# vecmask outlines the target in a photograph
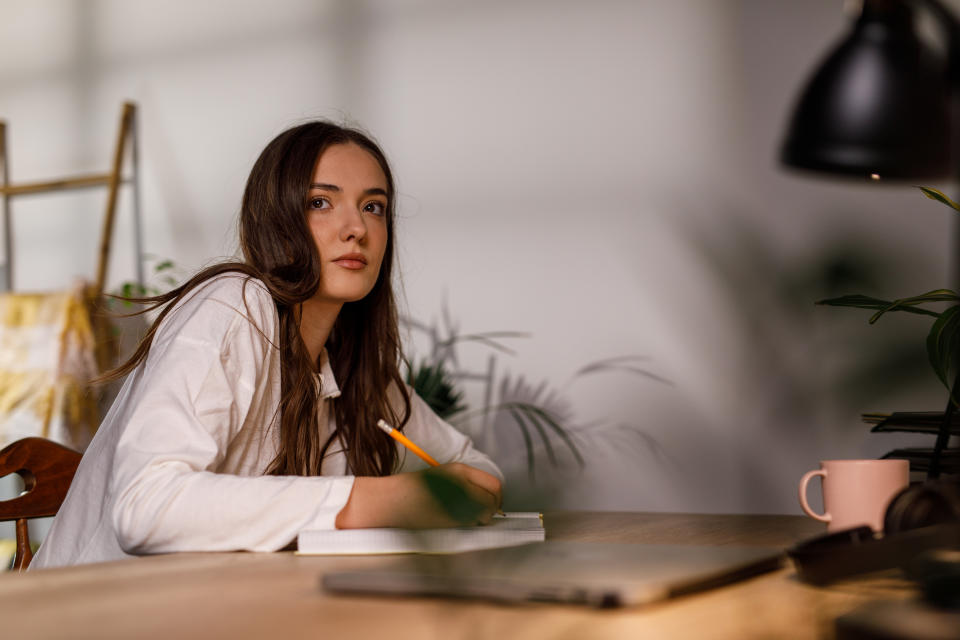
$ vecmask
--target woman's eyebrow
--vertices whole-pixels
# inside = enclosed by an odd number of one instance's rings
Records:
[[[339,186],[326,183],[311,183],[309,188],[337,192],[341,192],[342,190]],[[369,195],[379,195],[388,196],[388,195],[385,189],[378,187],[372,187],[363,191],[362,195],[366,196]]]

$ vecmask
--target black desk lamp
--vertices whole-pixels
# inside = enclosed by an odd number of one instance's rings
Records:
[[[960,87],[960,24],[939,0],[864,0],[861,14],[844,40],[833,50],[812,77],[797,103],[780,157],[787,166],[836,174],[889,179],[926,179],[954,176],[956,163],[951,136],[954,109],[953,92]],[[920,6],[928,10],[945,29],[948,43],[947,57],[919,37],[915,27],[915,13]]]
[[[960,23],[939,0],[864,0],[861,13],[852,29],[815,72],[798,100],[780,156],[785,165],[802,169],[874,179],[913,180],[955,177],[960,169],[954,127],[960,120],[956,115],[960,90]],[[926,10],[945,32],[947,48],[945,55],[919,37],[914,23],[918,10]],[[939,477],[940,457],[949,440],[955,404],[949,400],[930,462],[929,478]],[[960,374],[950,393],[960,381]]]

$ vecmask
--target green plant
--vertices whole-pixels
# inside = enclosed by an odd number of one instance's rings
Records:
[[[939,478],[942,454],[949,444],[950,435],[955,431],[954,415],[960,404],[958,393],[960,386],[960,374],[957,370],[957,361],[960,350],[960,298],[955,291],[948,289],[936,289],[920,295],[893,300],[885,300],[862,295],[851,295],[819,301],[818,304],[869,309],[876,311],[868,321],[872,324],[888,313],[897,311],[935,317],[926,339],[926,347],[928,359],[937,377],[948,390],[948,402],[942,415],[935,418],[941,422],[939,428],[933,429],[921,427],[920,431],[937,434],[936,442],[929,456],[928,479]],[[925,196],[960,212],[960,206],[940,191],[925,187],[918,187]],[[889,452],[886,457],[901,457],[924,452],[915,450],[902,449]],[[925,305],[947,306],[939,310],[931,309]]]
[[[457,390],[447,370],[442,362],[432,364],[425,360],[415,368],[411,366],[408,370],[407,377],[407,383],[414,388],[418,396],[426,402],[437,415],[445,420],[449,420],[454,416],[467,408],[463,401],[463,393]]]
[[[150,279],[146,282],[126,281],[110,292],[111,297],[125,308],[130,308],[135,304],[134,299],[160,295],[179,285],[179,280],[176,274],[178,269],[172,260],[150,255],[146,255],[147,259],[153,262]]]
[[[535,467],[535,435],[543,446],[549,460],[554,467],[559,465],[551,437],[557,437],[569,451],[580,468],[584,466],[583,456],[560,419],[549,407],[532,399],[528,401],[513,400],[496,403],[487,402],[481,409],[469,410],[463,400],[464,394],[457,386],[457,378],[466,377],[459,369],[455,346],[459,343],[467,342],[478,343],[499,353],[512,354],[512,350],[498,341],[503,338],[528,337],[523,333],[507,331],[470,334],[460,334],[444,308],[445,332],[447,337],[441,338],[436,327],[429,327],[410,319],[404,319],[405,324],[429,334],[431,341],[430,355],[415,365],[408,363],[407,382],[438,416],[449,421],[463,422],[477,418],[484,418],[505,412],[522,435],[526,452],[528,472],[532,475]],[[475,376],[488,384],[488,392],[494,381],[491,372],[487,375]]]
[[[887,313],[900,312],[929,316],[935,318],[926,339],[926,348],[929,361],[937,377],[948,390],[953,403],[960,406],[956,381],[951,382],[957,373],[957,355],[960,348],[960,297],[955,291],[948,289],[935,289],[919,295],[892,300],[886,300],[859,294],[848,295],[817,301],[818,305],[858,308],[875,310],[868,322],[872,325]],[[960,212],[960,205],[936,189],[924,187],[918,187],[925,196]],[[926,305],[941,305],[946,304],[950,305],[940,310],[932,309]]]
[[[465,432],[494,438],[505,429],[515,429],[521,438],[529,479],[533,483],[538,455],[541,451],[555,470],[564,467],[563,452],[581,470],[586,464],[580,445],[589,445],[589,436],[575,426],[573,413],[566,401],[566,395],[547,383],[531,384],[521,375],[512,375],[497,368],[495,355],[490,353],[485,370],[469,370],[460,365],[456,346],[465,343],[478,344],[497,354],[515,355],[512,350],[499,341],[506,338],[530,337],[525,333],[506,331],[467,334],[460,333],[445,304],[441,310],[442,324],[426,324],[410,318],[403,318],[403,324],[426,335],[428,342],[427,356],[407,363],[406,379],[416,392],[439,416]],[[577,370],[570,381],[591,375],[612,373],[636,375],[667,385],[673,384],[645,368],[646,357],[624,355],[589,363]],[[465,383],[478,383],[482,386],[481,403],[478,407],[467,407],[462,388]]]

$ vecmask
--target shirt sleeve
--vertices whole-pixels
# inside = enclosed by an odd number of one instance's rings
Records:
[[[486,455],[475,448],[470,438],[443,420],[408,386],[411,403],[411,417],[402,431],[440,463],[459,462],[472,466],[492,474],[504,481],[503,474],[494,462]],[[429,466],[417,456],[398,443],[399,451],[400,471],[409,471],[422,469]]]
[[[300,530],[308,528],[330,529],[351,493],[354,477],[245,476],[214,472],[240,429],[260,429],[260,437],[269,438],[268,424],[250,424],[251,405],[270,381],[269,367],[278,365],[271,353],[277,332],[272,298],[256,284],[247,281],[246,295],[224,295],[215,283],[213,292],[202,292],[173,311],[161,324],[146,362],[136,373],[136,401],[130,403],[124,431],[118,441],[111,477],[113,499],[112,516],[118,542],[126,553],[233,550],[267,551],[280,549],[292,542]],[[272,411],[266,412],[267,423],[273,418]]]

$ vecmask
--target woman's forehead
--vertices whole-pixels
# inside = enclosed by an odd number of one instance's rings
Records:
[[[336,185],[342,188],[351,187],[359,187],[363,189],[378,188],[386,191],[388,187],[386,176],[377,158],[367,150],[357,144],[351,142],[329,146],[318,156],[313,173],[313,182]]]

